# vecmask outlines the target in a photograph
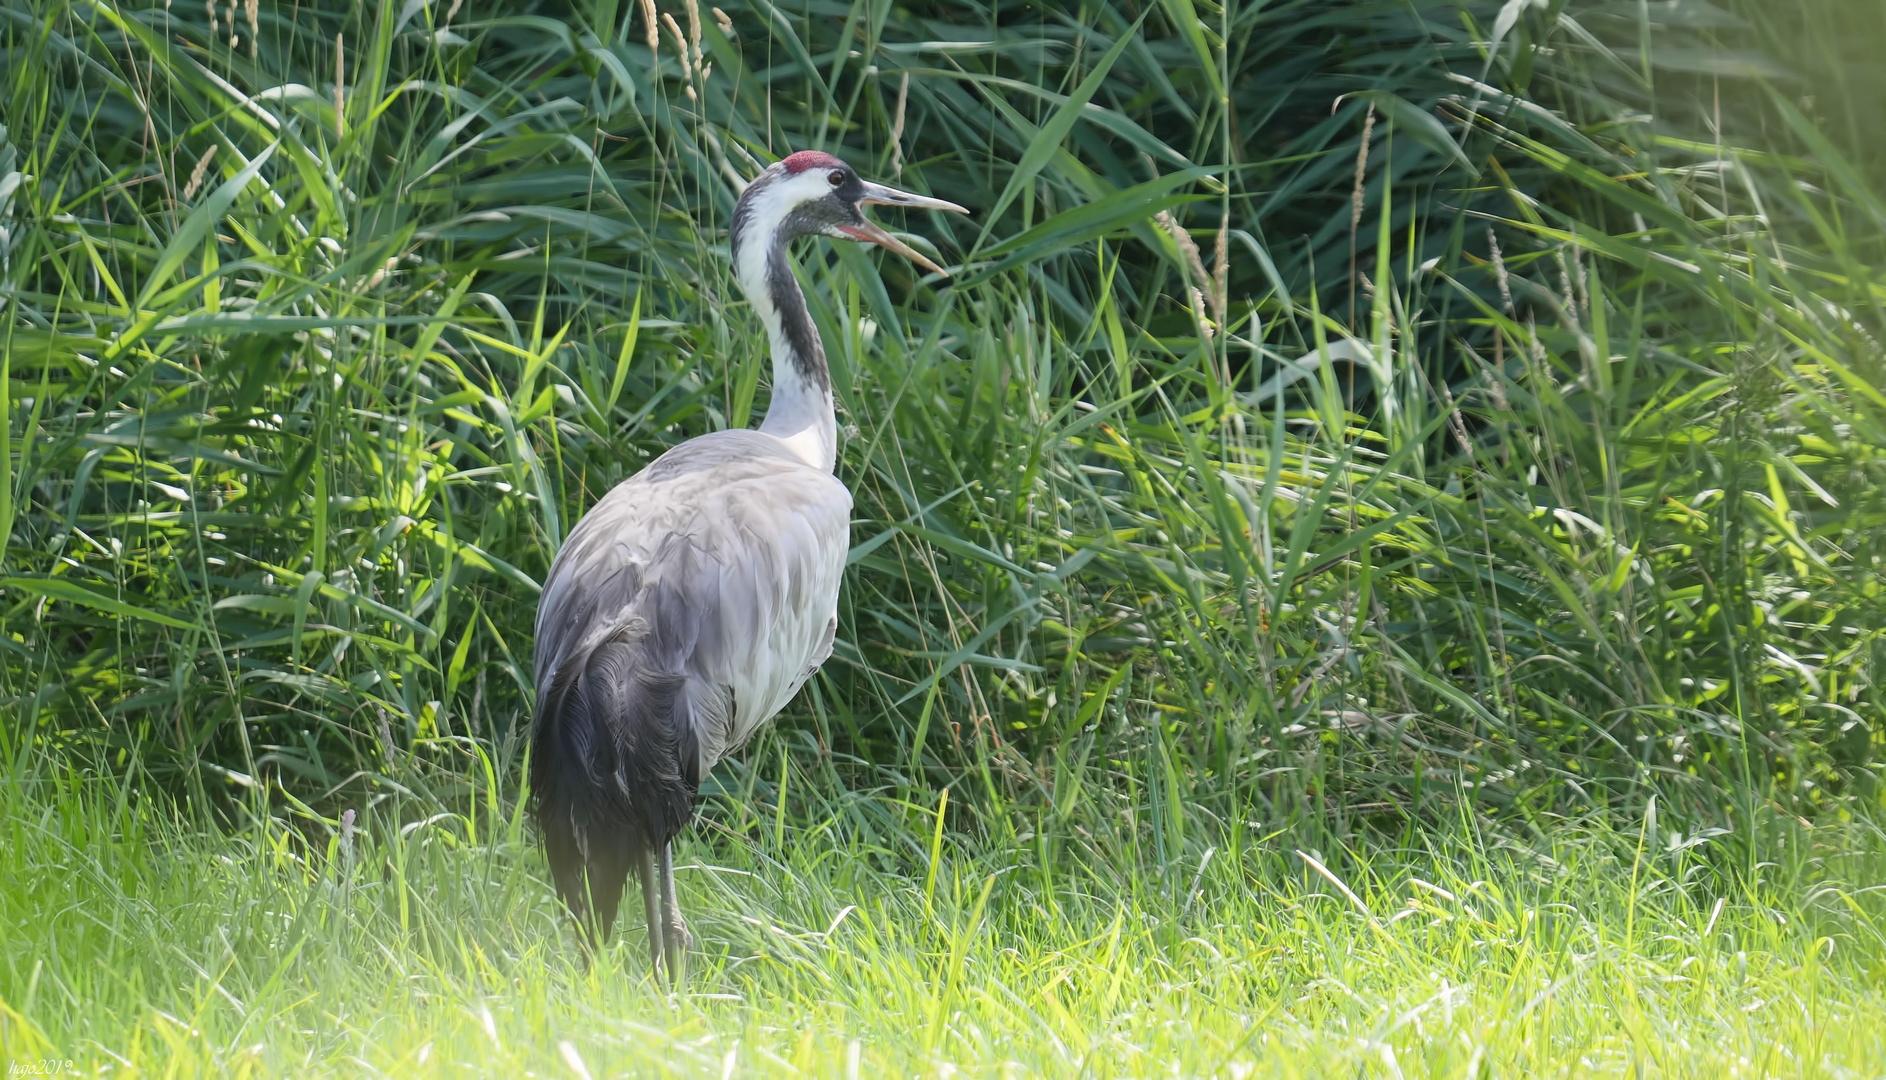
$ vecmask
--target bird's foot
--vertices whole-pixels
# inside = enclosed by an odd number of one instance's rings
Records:
[[[693,937],[684,920],[676,917],[667,922],[664,932],[664,944],[671,944],[683,952],[691,950],[693,943]]]
[[[685,922],[677,915],[666,921],[663,931],[663,961],[666,966],[670,988],[678,988],[685,979],[687,956],[692,947],[693,940]]]

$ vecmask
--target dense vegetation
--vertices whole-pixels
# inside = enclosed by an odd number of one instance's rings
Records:
[[[83,864],[83,882],[0,893],[5,926],[88,895],[119,915],[72,935],[59,1004],[38,996],[38,930],[0,967],[0,1038],[38,1002],[65,1032],[91,1025],[71,964],[133,965],[121,935],[175,937],[200,973],[230,957],[254,1009],[302,1009],[276,915],[286,910],[337,985],[508,979],[562,954],[517,808],[536,586],[569,525],[608,487],[681,438],[751,422],[766,402],[764,338],[727,272],[724,226],[742,180],[792,148],[827,148],[872,176],[971,205],[973,217],[891,223],[935,244],[948,281],[846,244],[807,243],[799,263],[833,366],[856,517],[837,653],[777,726],[716,775],[700,857],[804,887],[688,885],[813,950],[840,907],[873,894],[878,997],[928,978],[926,1053],[1002,1061],[993,1013],[955,1029],[949,994],[980,978],[980,1003],[1079,985],[1088,1019],[1158,996],[1192,939],[1251,963],[1300,947],[1301,972],[1379,947],[1386,989],[1351,1006],[1400,1014],[1441,991],[1409,957],[1447,953],[1455,981],[1520,948],[1512,985],[1565,972],[1524,967],[1536,912],[1578,906],[1538,947],[1620,960],[1582,974],[1592,993],[1695,977],[1702,1011],[1775,1000],[1823,961],[1855,980],[1834,1012],[1880,1005],[1880,898],[1864,888],[1885,759],[1886,152],[1872,130],[1886,94],[1886,13],[1871,4],[1505,2],[793,3],[386,4],[0,0],[6,100],[0,142],[0,538],[0,743],[12,877]],[[1427,941],[1370,913],[1408,898],[1408,875],[1492,879],[1513,934]],[[787,969],[710,966],[704,982],[757,1000],[841,971],[727,913],[706,936],[736,958],[787,948]],[[1140,1014],[1118,1037],[1178,1022],[1228,1030],[1313,990],[1284,976],[1199,987],[1223,1014]],[[1722,1053],[1820,1030],[1662,1025],[1637,1018],[1625,1042]],[[977,926],[1043,927],[1025,976]],[[1096,997],[1085,973],[1125,955],[1153,981]],[[1223,935],[1240,922],[1285,920],[1318,946]],[[1599,1035],[1575,1025],[1526,1069],[1577,1060]],[[390,1069],[422,1039],[365,1045],[344,1031],[333,1042]],[[1246,1051],[1204,1040],[1214,1059],[1148,1053],[1206,1072]],[[1399,1025],[1329,1059],[1378,1061]],[[585,1020],[533,997],[535,1031]],[[231,895],[256,914],[212,947]],[[1342,878],[1354,905],[1322,908],[1312,887]],[[231,1069],[247,1018],[201,1067]],[[899,1013],[814,1027],[900,1031]],[[154,922],[138,897],[155,890],[185,910]],[[1825,1052],[1858,1064],[1879,1050],[1861,1036]],[[355,828],[373,886],[352,892]],[[1749,982],[1747,933],[1774,967]],[[565,968],[551,998],[597,984]]]
[[[215,8],[99,5],[8,8],[6,695],[31,743],[133,752],[148,775],[196,791],[274,785],[333,808],[378,793],[408,756],[427,761],[433,797],[489,756],[508,779],[527,702],[534,588],[565,529],[599,493],[677,438],[750,420],[764,401],[765,355],[720,254],[737,181],[788,147],[827,146],[865,170],[973,204],[973,221],[908,221],[962,269],[946,284],[823,241],[803,258],[849,426],[840,472],[860,496],[839,652],[785,729],[860,770],[850,782],[922,785],[974,770],[978,805],[1035,800],[1098,762],[1230,818],[1314,809],[1341,836],[1360,813],[1395,831],[1433,816],[1437,790],[1524,812],[1640,802],[1647,779],[1689,808],[1719,807],[1723,790],[1817,804],[1878,766],[1882,412],[1879,158],[1853,93],[1808,94],[1769,40],[1853,42],[1833,16],[1785,35],[1688,5],[1665,15],[1550,5],[1306,4],[1196,9],[1184,0],[1141,12],[890,5],[669,15],[662,37],[641,9]]]

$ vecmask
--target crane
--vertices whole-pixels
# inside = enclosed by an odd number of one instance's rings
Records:
[[[612,926],[631,871],[641,887],[653,969],[678,980],[691,939],[675,899],[671,842],[692,817],[700,779],[782,708],[832,651],[837,624],[836,602],[849,545],[850,492],[834,474],[837,432],[828,366],[788,254],[793,239],[817,234],[878,244],[939,275],[943,268],[864,216],[866,204],[967,213],[957,204],[864,181],[837,156],[800,150],[766,169],[741,193],[730,226],[734,276],[767,330],[773,367],[772,399],[759,429],[722,430],[686,440],[607,493],[570,531],[545,580],[536,618],[535,669],[538,689],[529,766],[533,801],[555,887],[593,949]]]

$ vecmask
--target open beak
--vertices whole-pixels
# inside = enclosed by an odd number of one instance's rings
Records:
[[[860,226],[841,225],[840,230],[853,239],[879,245],[930,271],[946,276],[948,272],[929,258],[903,242],[867,218]],[[866,182],[864,186],[865,193],[859,205],[889,205],[917,209],[929,209],[968,214],[967,208],[944,200],[902,191],[882,185]]]

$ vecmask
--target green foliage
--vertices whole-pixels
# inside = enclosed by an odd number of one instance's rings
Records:
[[[1718,818],[1771,797],[1809,811],[1876,776],[1881,762],[1881,450],[1886,444],[1880,161],[1859,130],[1813,107],[1785,76],[1803,61],[1729,15],[1532,2],[993,7],[978,3],[740,6],[677,20],[654,44],[640,5],[291,5],[19,4],[0,5],[9,65],[0,224],[5,227],[4,684],[12,771],[44,748],[140,758],[146,774],[188,793],[266,791],[333,813],[394,792],[462,810],[488,770],[511,784],[528,702],[535,585],[569,524],[609,486],[682,437],[751,422],[764,405],[765,342],[726,272],[723,228],[740,179],[788,149],[822,145],[874,174],[977,207],[973,221],[910,220],[960,272],[946,283],[822,240],[801,255],[847,428],[839,470],[859,499],[837,654],[782,724],[780,739],[842,765],[835,782],[913,792],[958,779],[992,835],[1012,836],[1094,783],[1144,806],[1148,860],[1182,865],[1239,819],[1393,836],[1448,818],[1460,797],[1519,815],[1640,803],[1647,785],[1678,815]]]

